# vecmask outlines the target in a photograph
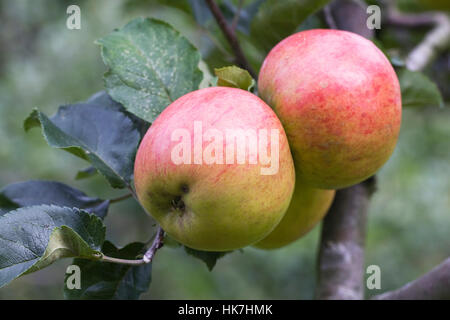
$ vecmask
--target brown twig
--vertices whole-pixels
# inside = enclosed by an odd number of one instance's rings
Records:
[[[450,257],[442,263],[420,278],[409,283],[399,289],[374,296],[370,299],[379,300],[450,300]]]
[[[256,78],[256,74],[253,69],[250,65],[245,56],[242,50],[238,40],[234,31],[229,27],[227,22],[223,14],[218,6],[214,0],[205,0],[211,12],[216,20],[224,35],[229,43],[231,48],[235,54],[236,62],[239,66],[247,70],[252,76],[252,77]]]
[[[348,188],[337,191],[334,201],[322,224],[321,238],[318,259],[318,271],[316,294],[316,299],[324,299],[328,300],[337,299],[363,299],[364,290],[363,283],[364,249],[366,230],[366,219],[368,206],[370,198],[375,188],[375,178],[373,177],[363,182]]]

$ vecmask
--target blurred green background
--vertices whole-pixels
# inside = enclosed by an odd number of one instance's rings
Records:
[[[88,195],[106,198],[121,195],[126,191],[111,189],[100,175],[86,180],[73,180],[77,170],[85,168],[88,164],[64,151],[50,149],[37,128],[26,134],[21,124],[35,106],[48,114],[53,114],[59,105],[84,100],[93,93],[103,89],[102,75],[105,71],[98,48],[93,42],[137,16],[155,16],[170,22],[197,46],[211,68],[231,64],[231,53],[221,40],[217,43],[211,40],[218,31],[214,24],[199,27],[190,13],[187,1],[137,1],[115,0],[82,1],[20,0],[10,1],[2,0],[0,7],[0,187],[18,181],[33,179],[58,180],[85,191]],[[378,175],[378,190],[372,200],[369,214],[366,265],[376,264],[381,267],[381,290],[367,291],[368,296],[398,287],[424,273],[450,255],[450,110],[448,103],[450,54],[446,51],[438,60],[444,67],[433,65],[427,71],[438,83],[445,96],[448,107],[441,109],[435,107],[404,110],[400,139],[394,154]],[[149,292],[142,296],[147,299],[312,299],[314,290],[316,254],[320,227],[316,227],[310,234],[290,246],[274,251],[265,251],[249,248],[229,254],[220,260],[211,273],[201,261],[185,254],[182,249],[165,247],[157,253],[153,266],[153,279]],[[62,299],[64,272],[71,260],[63,260],[37,273],[25,276],[0,289],[0,299]],[[152,233],[153,223],[131,199],[112,206],[106,221],[108,238],[121,247],[132,241],[146,241]],[[66,7],[71,4],[78,4],[81,8],[82,30],[68,30],[66,26]],[[265,55],[244,39],[243,47],[256,69]],[[390,47],[402,54],[402,45],[396,44],[395,34],[384,34]],[[402,33],[402,41],[410,41],[412,45],[421,39],[412,33],[407,40]]]

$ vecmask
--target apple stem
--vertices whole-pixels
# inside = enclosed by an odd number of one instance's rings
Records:
[[[132,260],[123,259],[111,257],[102,254],[100,260],[111,263],[130,265],[136,266],[150,263],[153,259],[156,252],[159,249],[163,246],[164,231],[159,225],[151,246],[145,253],[142,259]]]
[[[146,263],[143,259],[136,260],[132,260],[122,259],[111,257],[104,255],[103,255],[101,259],[102,261],[112,263],[119,264],[132,265],[136,266],[137,265],[142,265]]]
[[[131,260],[115,258],[104,255],[102,255],[101,260],[106,262],[122,264],[131,265],[140,265],[150,263],[153,259],[156,252],[159,249],[163,246],[164,231],[159,225],[151,246],[145,253],[142,259],[136,260]],[[128,189],[130,190],[130,194],[125,195],[121,197],[111,200],[111,202],[117,202],[128,198],[133,196],[138,203],[144,211],[149,215],[149,214],[142,204],[140,202],[134,189],[128,184]]]

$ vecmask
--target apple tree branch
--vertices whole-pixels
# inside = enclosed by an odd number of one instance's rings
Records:
[[[318,258],[316,299],[330,300],[339,299],[352,300],[363,299],[364,293],[363,281],[364,271],[364,247],[365,243],[367,211],[370,198],[375,189],[375,176],[356,185],[337,191],[333,204],[322,222],[322,226]]]
[[[387,292],[373,297],[370,299],[379,300],[450,300],[450,258],[447,258],[446,260],[426,274],[415,280],[396,290]]]

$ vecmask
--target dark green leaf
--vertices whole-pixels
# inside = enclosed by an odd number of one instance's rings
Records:
[[[202,73],[198,67],[200,59],[200,54],[194,46],[176,30],[166,23],[155,19],[147,19],[139,18],[130,22],[124,27],[97,41],[101,46],[102,57],[109,70],[105,75],[105,82],[107,90],[113,99],[119,102],[130,112],[151,123],[171,102],[185,94],[197,89],[202,79]]]
[[[72,264],[79,266],[82,274],[81,281],[81,290],[64,288],[64,294],[66,299],[138,299],[140,295],[148,290],[151,280],[151,263],[138,266],[134,266],[79,259],[75,259]],[[121,249],[117,249],[112,243],[105,241],[101,251],[107,256],[124,259],[137,259],[139,254],[143,254],[144,244],[140,243],[132,243]]]
[[[261,47],[268,51],[280,41],[294,32],[301,23],[311,14],[318,10],[331,0],[266,0],[259,8],[259,9],[251,24],[251,36],[259,43]]]
[[[217,83],[218,86],[221,86],[237,88],[249,91],[251,90],[255,83],[255,81],[248,72],[247,70],[240,68],[236,66],[229,66],[227,67],[219,68],[214,69],[215,74],[218,78]]]
[[[108,107],[110,109],[123,112],[131,119],[135,127],[141,135],[141,139],[143,137],[150,126],[150,123],[138,117],[133,114],[128,112],[121,104],[115,101],[110,97],[106,91],[100,91],[90,97],[87,101],[89,103],[93,103]]]
[[[75,177],[76,180],[79,180],[89,178],[97,174],[97,170],[93,167],[91,166],[84,169],[78,171]]]
[[[0,191],[0,216],[12,210],[16,209],[20,207],[21,206],[10,199],[10,198],[5,195],[4,195],[2,191]]]
[[[405,107],[444,107],[444,102],[441,94],[436,84],[430,80],[427,76],[420,72],[415,72],[405,69],[401,69],[398,73],[401,88],[402,100],[402,106]]]
[[[232,251],[222,252],[213,252],[196,250],[185,246],[184,248],[185,248],[186,253],[194,257],[203,261],[207,266],[210,271],[212,271],[212,270],[216,264],[217,260],[221,258],[227,254],[231,252]]]
[[[42,205],[22,208],[9,212],[0,217],[0,287],[6,284],[25,273],[33,271],[46,266],[57,258],[62,257],[76,256],[80,255],[86,258],[98,259],[97,253],[104,241],[105,233],[105,228],[101,220],[97,216],[75,208]]]
[[[113,187],[122,188],[130,184],[133,172],[134,158],[140,139],[140,135],[134,123],[125,113],[120,111],[120,104],[105,103],[106,98],[102,95],[95,96],[85,103],[79,103],[60,107],[57,113],[50,118],[36,109],[25,121],[24,126],[26,130],[36,126],[40,125],[44,136],[50,146],[63,149],[88,161],[106,178]]]
[[[55,205],[63,207],[73,207],[83,209],[90,213],[94,213],[102,219],[106,216],[110,201],[97,198],[89,197],[81,191],[59,182],[52,181],[32,180],[29,181],[14,183],[7,186],[0,190],[0,210],[6,212],[21,207],[40,205]],[[8,203],[2,202],[2,197],[16,206],[9,205],[8,211]]]

